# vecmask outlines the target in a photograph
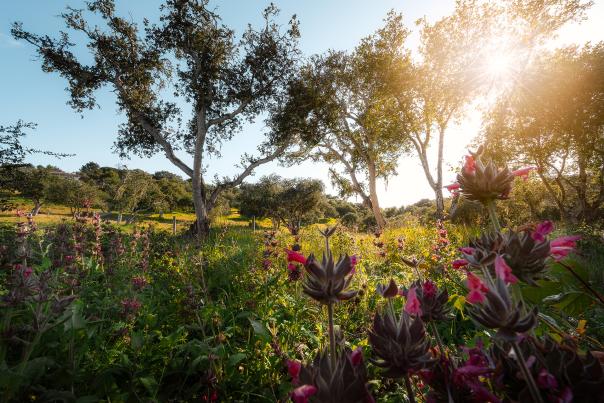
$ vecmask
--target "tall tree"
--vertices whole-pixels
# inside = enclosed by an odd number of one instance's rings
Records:
[[[495,155],[513,163],[539,166],[538,173],[547,191],[556,203],[562,217],[571,221],[584,220],[593,221],[601,214],[604,201],[604,41],[594,45],[587,45],[583,48],[571,47],[540,54],[520,79],[520,84],[500,99],[488,116],[483,136]]]
[[[419,20],[420,34],[420,57],[414,66],[415,70],[414,124],[409,138],[420,161],[427,180],[436,195],[436,216],[442,216],[444,209],[443,186],[443,169],[445,142],[451,125],[465,116],[467,106],[478,99],[487,95],[503,79],[512,81],[505,84],[512,86],[515,82],[502,70],[513,69],[521,71],[530,60],[535,50],[558,29],[568,21],[580,18],[591,3],[578,0],[532,0],[526,1],[508,0],[500,2],[481,2],[474,0],[458,0],[453,13],[432,24],[425,19]],[[430,149],[436,150],[436,159],[429,159]],[[406,98],[401,107],[407,108]]]
[[[203,238],[209,231],[209,213],[222,191],[238,185],[258,166],[277,158],[285,149],[287,143],[264,142],[259,146],[260,156],[242,155],[242,171],[233,177],[216,178],[212,193],[208,194],[204,175],[206,159],[211,155],[219,156],[221,147],[239,131],[246,120],[252,120],[277,103],[282,85],[288,81],[296,67],[298,27],[295,17],[291,19],[288,30],[284,33],[274,20],[278,11],[272,4],[263,12],[264,24],[260,29],[247,28],[240,40],[236,39],[234,31],[221,23],[218,15],[208,9],[208,0],[168,0],[161,8],[162,14],[157,25],[145,20],[142,31],[132,19],[116,16],[114,0],[94,0],[87,3],[88,11],[101,19],[103,26],[92,26],[88,15],[82,10],[69,9],[61,15],[67,27],[86,38],[85,44],[94,62],[87,64],[72,52],[73,43],[66,32],[56,39],[27,32],[18,22],[13,25],[12,33],[15,38],[27,41],[36,47],[44,71],[58,73],[67,80],[71,106],[78,112],[96,106],[95,92],[108,85],[116,93],[118,110],[125,114],[126,120],[119,131],[116,148],[122,154],[134,153],[145,156],[161,152],[192,181],[192,192],[197,220],[197,234]],[[174,95],[191,109],[191,117],[184,126],[179,123],[187,118],[174,99],[164,97],[171,82]],[[184,149],[193,159],[188,164],[176,153]]]
[[[290,83],[287,102],[273,116],[272,125],[277,139],[281,136],[296,138],[305,151],[301,154],[289,154],[295,162],[300,158],[308,158],[325,162],[330,165],[329,171],[332,181],[344,196],[357,195],[373,211],[378,227],[382,228],[386,223],[380,208],[377,190],[377,179],[386,179],[395,173],[398,158],[405,149],[406,143],[400,133],[408,129],[407,109],[397,109],[397,100],[404,104],[404,96],[410,88],[410,55],[404,48],[404,43],[409,33],[402,24],[402,15],[391,12],[385,20],[385,25],[374,34],[364,38],[352,53],[330,52],[321,56],[315,56],[303,68],[300,75]]]

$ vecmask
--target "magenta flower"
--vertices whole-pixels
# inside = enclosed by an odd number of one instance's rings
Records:
[[[475,250],[474,248],[470,247],[462,247],[458,250],[467,255],[473,255]]]
[[[474,156],[469,155],[465,157],[465,163],[463,169],[467,174],[474,174],[476,170],[476,163],[473,157]]]
[[[470,263],[465,259],[458,259],[456,260],[455,260],[451,263],[453,268],[456,269],[460,269],[468,265]]]
[[[287,259],[288,262],[295,262],[300,263],[304,265],[306,264],[307,258],[299,252],[293,251],[286,249]]]
[[[292,377],[292,382],[294,385],[298,384],[300,371],[301,369],[301,364],[299,361],[293,360],[288,360],[287,363],[286,363],[289,375]]]
[[[288,262],[287,269],[290,271],[294,271],[298,270],[298,266],[294,263],[290,262],[289,264]]]
[[[460,184],[456,182],[455,183],[444,186],[449,192],[453,192],[459,189],[460,189]]]
[[[419,300],[416,294],[416,287],[411,287],[407,293],[407,300],[405,305],[404,310],[411,315],[416,315],[421,316],[422,314],[421,305]]]
[[[23,265],[19,264],[15,264],[14,267],[15,270],[20,272],[20,273],[26,280],[33,272],[33,271],[32,267],[24,267]]]
[[[537,226],[531,235],[534,240],[540,242],[544,242],[546,238],[546,236],[550,234],[554,229],[554,225],[552,221],[547,220],[543,222],[537,225]]]
[[[299,387],[293,390],[291,397],[294,403],[307,403],[309,398],[317,392],[317,388],[315,386],[306,384]]]
[[[537,169],[537,167],[531,166],[523,168],[513,171],[512,173],[514,176],[524,178],[522,179],[527,180],[529,175],[530,171]]]
[[[423,296],[426,298],[431,298],[435,296],[437,292],[437,288],[435,284],[431,281],[429,280],[424,282],[422,286]]]
[[[140,290],[144,288],[147,284],[147,282],[145,278],[141,276],[137,276],[132,278],[132,283],[135,289]]]
[[[357,366],[358,365],[362,362],[363,358],[362,347],[358,347],[351,353],[350,358],[351,362],[353,366]]]
[[[538,375],[537,380],[537,385],[542,389],[547,389],[554,390],[558,388],[558,383],[555,377],[544,368],[543,368]]]
[[[507,283],[512,284],[518,282],[518,278],[512,273],[512,270],[505,260],[502,255],[498,255],[495,259],[495,271],[497,276],[502,279]]]
[[[555,261],[559,261],[574,251],[576,247],[576,243],[582,236],[574,235],[576,236],[566,236],[560,237],[555,239],[550,242],[550,255]]]
[[[357,255],[355,254],[351,256],[350,257],[350,261],[352,268],[350,273],[353,274],[356,272],[356,266],[358,263],[360,259],[361,258]]]
[[[488,289],[480,279],[479,277],[469,271],[467,274],[467,279],[466,283],[470,291],[466,297],[466,301],[471,304],[480,303],[484,302],[486,293]]]

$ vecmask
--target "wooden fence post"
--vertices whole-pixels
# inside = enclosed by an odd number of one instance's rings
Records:
[[[176,216],[173,216],[172,221],[172,232],[174,236],[176,233]]]

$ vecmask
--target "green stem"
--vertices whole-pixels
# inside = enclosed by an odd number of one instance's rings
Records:
[[[493,227],[495,233],[499,232],[501,230],[501,226],[497,215],[496,206],[495,200],[489,200],[489,201],[485,203],[485,205],[488,211],[490,220]]]
[[[597,292],[596,290],[591,287],[591,285],[575,272],[575,270],[570,266],[562,262],[558,262],[558,263],[569,271],[589,292],[593,295],[594,295],[597,300],[604,305],[604,297]]]
[[[328,316],[328,330],[330,342],[330,354],[332,369],[335,368],[336,362],[336,344],[334,328],[333,315],[333,303],[331,302],[327,304]]]
[[[520,367],[534,402],[537,403],[543,403],[543,400],[534,379],[531,374],[529,369],[527,365],[517,341],[514,341],[511,343]]]
[[[410,403],[416,403],[414,393],[409,379],[409,375],[407,374],[405,374],[404,378],[405,382],[406,390],[407,388],[407,393]]]

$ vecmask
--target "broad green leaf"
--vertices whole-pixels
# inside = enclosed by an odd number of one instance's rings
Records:
[[[270,333],[269,331],[263,323],[252,319],[249,319],[249,320],[254,331],[257,336],[261,339],[267,342],[271,339]]]

